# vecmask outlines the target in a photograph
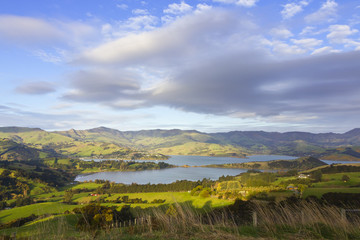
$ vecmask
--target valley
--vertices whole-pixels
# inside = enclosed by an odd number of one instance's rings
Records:
[[[344,205],[360,204],[360,163],[355,162],[358,157],[357,132],[331,135],[330,141],[321,140],[323,136],[315,134],[306,139],[307,134],[249,133],[206,134],[195,131],[165,130],[126,132],[101,128],[89,130],[61,132],[49,132],[38,129],[10,127],[0,129],[0,228],[0,236],[6,239],[13,237],[15,232],[17,238],[52,239],[56,238],[93,239],[161,239],[176,236],[198,238],[198,232],[208,236],[215,231],[221,236],[231,239],[240,237],[285,238],[306,227],[307,237],[324,236],[316,224],[322,224],[333,237],[360,237],[357,220],[347,229],[341,227],[342,222],[330,222],[322,215],[336,209],[332,216],[341,219],[337,214]],[[322,211],[306,223],[298,220],[297,214],[304,212]],[[291,152],[297,153],[291,156],[265,155],[269,153]],[[293,218],[288,225],[283,225],[282,218]],[[184,153],[189,155],[168,155],[164,153]],[[255,226],[253,212],[258,214]],[[272,222],[267,218],[274,214]],[[319,156],[328,160],[319,161]],[[278,212],[269,212],[273,208]],[[245,135],[247,140],[241,140]]]

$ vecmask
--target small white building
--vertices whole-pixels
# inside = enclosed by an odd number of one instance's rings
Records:
[[[310,175],[301,174],[297,177],[300,178],[304,179],[310,177]]]

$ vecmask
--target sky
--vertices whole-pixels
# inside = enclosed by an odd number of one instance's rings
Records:
[[[274,131],[345,132],[360,126],[360,0],[199,0],[177,1],[104,0],[12,0],[0,2],[0,126],[38,127],[47,130],[87,129],[103,126],[120,130],[165,129],[193,129],[204,132],[249,131],[255,130]]]

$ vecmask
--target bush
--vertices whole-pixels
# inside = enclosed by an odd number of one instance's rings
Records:
[[[199,193],[200,198],[201,197],[202,198],[206,198],[210,197],[210,194],[208,190],[205,189],[203,190]]]
[[[99,204],[90,204],[84,207],[74,209],[74,213],[79,214],[80,217],[76,225],[77,228],[81,230],[93,230],[110,228],[113,224],[134,219],[134,218],[130,210],[130,206],[126,205],[119,211],[116,210],[116,207],[110,207],[102,206]]]

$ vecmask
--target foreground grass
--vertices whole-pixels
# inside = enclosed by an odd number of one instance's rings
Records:
[[[271,209],[269,205],[258,202],[254,203],[253,209],[257,214],[258,223],[255,227],[252,221],[240,223],[237,214],[240,209],[229,212],[225,211],[214,214],[201,214],[192,207],[185,204],[174,204],[174,211],[170,214],[159,208],[151,210],[151,220],[136,225],[84,232],[75,229],[75,225],[80,215],[60,215],[38,220],[18,228],[5,229],[0,231],[0,235],[9,235],[16,233],[17,238],[28,237],[35,240],[40,239],[138,239],[205,239],[211,240],[216,239],[318,239],[360,239],[360,218],[355,218],[350,221],[341,218],[341,213],[337,207],[320,205],[316,203],[303,201],[295,205],[280,205]]]

